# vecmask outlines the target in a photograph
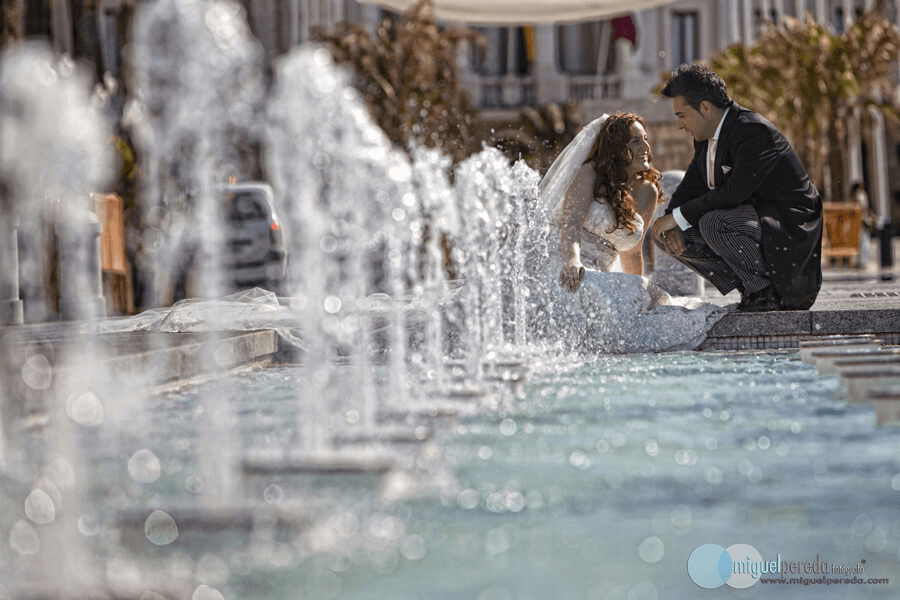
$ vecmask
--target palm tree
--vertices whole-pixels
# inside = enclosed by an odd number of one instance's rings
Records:
[[[734,45],[710,60],[711,67],[724,78],[732,95],[739,103],[753,108],[778,125],[791,141],[819,187],[826,191],[829,199],[838,200],[844,195],[844,155],[848,140],[845,124],[858,107],[874,104],[882,108],[889,117],[897,118],[897,112],[886,99],[892,86],[891,69],[900,50],[900,30],[883,17],[884,0],[879,0],[840,36],[808,16],[803,20],[787,18],[779,27],[769,23],[753,47]]]

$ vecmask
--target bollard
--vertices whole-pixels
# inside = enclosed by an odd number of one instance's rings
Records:
[[[880,278],[883,280],[890,280],[894,278],[890,271],[894,263],[893,259],[892,236],[892,225],[890,223],[878,231],[878,235],[880,242],[880,258],[881,274]]]
[[[60,317],[64,320],[80,320],[98,318],[105,313],[105,305],[102,289],[102,275],[100,257],[100,236],[102,227],[94,212],[84,201],[77,202],[81,199],[69,198],[70,202],[60,203],[60,209],[57,215],[55,230],[59,247]]]

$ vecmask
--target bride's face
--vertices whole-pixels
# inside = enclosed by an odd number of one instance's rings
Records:
[[[628,167],[629,175],[633,175],[650,169],[650,152],[651,150],[646,132],[643,126],[638,122],[634,122],[631,127],[631,136],[628,142],[627,147],[632,157],[632,161]]]

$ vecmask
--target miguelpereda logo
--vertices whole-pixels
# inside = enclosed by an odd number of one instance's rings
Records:
[[[695,584],[706,589],[714,589],[726,584],[733,588],[740,589],[750,587],[759,580],[760,575],[779,572],[780,554],[777,560],[763,561],[761,554],[756,548],[747,544],[735,544],[725,548],[716,544],[705,544],[696,548],[690,555],[687,565],[688,574]]]

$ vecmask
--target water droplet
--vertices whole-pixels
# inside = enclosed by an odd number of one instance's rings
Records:
[[[871,531],[873,527],[872,520],[864,513],[859,515],[858,515],[851,525],[851,532],[853,536],[860,537],[868,535]]]
[[[158,510],[154,510],[150,515],[145,522],[145,535],[150,542],[159,546],[167,545],[175,541],[178,536],[178,528],[173,518],[165,512]]]
[[[21,368],[21,376],[26,385],[31,388],[37,390],[46,390],[51,386],[53,375],[53,368],[46,357],[42,354],[36,354],[28,357]]]
[[[676,451],[674,458],[675,462],[680,465],[685,466],[696,464],[697,458],[696,452],[691,449],[683,449]]]
[[[715,467],[711,467],[706,470],[705,476],[708,483],[715,485],[723,482],[723,473],[720,468]]]
[[[671,525],[676,534],[681,534],[687,533],[692,528],[692,512],[690,508],[684,505],[673,508],[670,514]]]
[[[764,435],[758,439],[758,446],[761,450],[765,450],[769,449],[771,445],[771,441],[769,437]]]
[[[44,469],[44,477],[52,482],[60,489],[66,490],[71,489],[76,485],[77,481],[74,469],[69,461],[62,457],[56,457],[50,461]]]
[[[569,461],[571,465],[581,470],[585,470],[589,468],[593,465],[593,459],[582,450],[576,449],[570,454]]]
[[[377,515],[370,520],[369,527],[369,533],[374,536],[379,538],[391,540],[398,540],[404,535],[406,527],[404,521],[397,517],[389,515]]]
[[[49,495],[42,489],[37,488],[31,491],[25,501],[24,508],[26,516],[33,522],[37,524],[47,524],[52,523],[55,519],[56,511],[53,501]]]
[[[145,448],[135,452],[130,458],[127,465],[128,472],[132,479],[139,483],[151,483],[157,480],[161,474],[161,465],[159,459],[151,450]]]
[[[652,439],[648,439],[644,444],[644,448],[647,455],[652,457],[657,456],[659,451],[659,447],[657,441]]]
[[[397,568],[399,564],[399,558],[394,548],[386,548],[372,553],[370,560],[372,567],[379,575],[388,575],[394,572]]]
[[[323,307],[326,312],[330,314],[336,314],[341,311],[342,306],[342,302],[340,298],[332,295],[325,298],[323,302]]]
[[[642,541],[638,549],[639,554],[644,561],[652,564],[660,561],[664,555],[665,549],[663,541],[658,536],[650,536]]]
[[[478,506],[480,499],[478,491],[474,489],[468,488],[461,491],[457,496],[457,502],[460,507],[464,509],[469,510],[476,508]]]
[[[225,584],[230,576],[230,570],[225,560],[217,554],[206,554],[201,557],[197,564],[197,576],[198,580],[207,582],[208,584],[216,586]]]
[[[507,436],[511,436],[515,434],[517,430],[517,426],[514,420],[510,418],[505,418],[500,424],[500,431],[502,435]]]
[[[866,549],[870,552],[881,552],[887,547],[887,534],[882,528],[875,528],[867,537],[865,543]]]
[[[659,600],[659,594],[656,587],[653,583],[644,581],[637,584],[627,593],[626,600]]]
[[[485,545],[486,555],[490,557],[503,553],[510,549],[511,545],[511,541],[508,533],[505,527],[499,527],[489,531],[485,540]]]
[[[185,488],[192,493],[196,494],[200,494],[203,490],[205,486],[205,482],[201,477],[194,475],[189,475],[185,480]]]
[[[191,600],[224,600],[224,596],[217,589],[201,583],[192,593]]]
[[[93,392],[85,390],[71,394],[68,399],[66,407],[68,416],[76,423],[85,427],[93,427],[102,424],[104,417],[104,412],[102,404],[99,399]]]
[[[266,503],[272,505],[280,504],[284,498],[284,494],[282,488],[276,484],[270,484],[264,489],[263,498]]]
[[[482,460],[489,460],[492,456],[493,452],[491,448],[485,445],[486,446],[481,446],[478,450],[478,457]]]
[[[408,560],[415,561],[420,560],[425,556],[426,552],[425,543],[422,537],[416,534],[412,534],[405,537],[401,543],[400,550],[401,554]]]
[[[762,480],[763,476],[763,471],[758,467],[754,466],[747,475],[747,478],[750,483],[758,483]]]
[[[94,511],[80,516],[77,521],[77,528],[82,535],[86,537],[92,537],[98,535],[100,531],[100,525],[99,516]]]
[[[32,555],[40,552],[40,540],[36,531],[32,525],[26,521],[22,520],[18,520],[11,528],[9,536],[9,542],[11,547],[20,554],[25,555]]]

